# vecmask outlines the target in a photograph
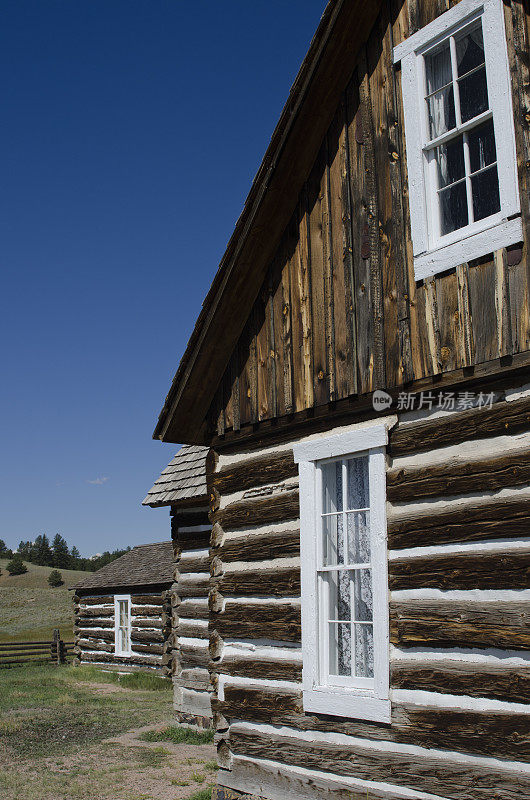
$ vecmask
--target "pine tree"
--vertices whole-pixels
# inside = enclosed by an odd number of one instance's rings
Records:
[[[53,566],[53,555],[48,538],[46,534],[43,534],[36,537],[34,545],[34,563],[43,566]]]
[[[72,569],[80,569],[80,560],[81,558],[80,553],[77,547],[73,546],[70,552],[70,561]]]
[[[64,583],[61,572],[55,569],[50,572],[48,579],[48,584],[52,587],[58,587],[63,585]]]
[[[5,558],[11,558],[13,554],[12,553],[12,552],[7,546],[4,540],[0,539],[0,557]]]
[[[23,574],[27,572],[27,568],[23,561],[21,556],[19,553],[15,553],[10,561],[7,565],[6,568],[10,575],[16,575]]]
[[[55,567],[66,569],[70,566],[70,556],[68,546],[66,541],[58,532],[53,539],[52,548],[52,565]]]

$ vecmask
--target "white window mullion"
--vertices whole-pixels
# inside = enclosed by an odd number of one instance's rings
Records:
[[[420,280],[523,240],[523,233],[520,209],[511,83],[502,0],[462,0],[426,26],[404,40],[394,48],[394,63],[401,62],[401,68],[410,213],[415,279]],[[489,108],[462,123],[462,112],[466,118],[470,114],[469,106],[461,107],[460,88],[458,77],[457,45],[468,30],[476,29],[479,24],[482,30]],[[468,213],[467,225],[458,212],[458,202],[456,198],[450,225],[441,228],[437,160],[434,153],[434,146],[447,144],[466,131],[470,132],[463,136],[466,198]],[[469,152],[469,133],[492,118],[495,138],[499,201],[481,205],[481,212],[475,220]],[[449,46],[455,118],[455,126],[431,141],[426,99],[426,60],[444,48]],[[477,76],[474,88],[480,92],[481,65],[476,64],[460,79],[473,82],[472,75]],[[447,108],[438,108],[437,115],[447,114]],[[446,84],[450,71],[438,82]],[[467,86],[467,94],[475,90]]]
[[[388,437],[385,425],[377,424],[364,430],[293,447],[296,461],[299,465],[301,536],[303,693],[304,710],[380,722],[390,722],[390,704],[388,690],[389,655],[388,638],[388,589],[386,579],[385,474],[384,446]],[[363,620],[374,632],[374,677],[358,676],[355,652],[356,621],[355,604],[355,582],[360,574],[359,569],[367,569],[366,556],[358,570],[342,563],[324,565],[321,559],[323,535],[322,519],[322,499],[324,492],[324,479],[334,485],[334,470],[320,467],[324,462],[339,465],[342,476],[342,530],[343,552],[347,554],[348,469],[347,460],[359,459],[354,468],[368,469],[368,504],[364,503],[361,491],[352,497],[352,508],[369,508],[370,562],[374,605],[372,622]],[[351,646],[349,670],[340,667],[345,661],[344,641],[341,651],[338,635],[339,620],[349,627]],[[350,616],[341,611],[339,577],[343,572],[344,588],[349,594]],[[361,478],[354,477],[351,486],[362,485]],[[331,584],[338,597],[331,597]],[[333,647],[333,664],[330,659]]]

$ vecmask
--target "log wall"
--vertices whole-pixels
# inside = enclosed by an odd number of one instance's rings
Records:
[[[303,712],[301,688],[302,665],[300,616],[298,479],[292,451],[293,440],[250,451],[219,450],[208,477],[212,501],[210,620],[210,666],[219,763],[218,799],[250,794],[271,800],[361,797],[454,800],[522,800],[530,795],[530,489],[525,470],[530,441],[530,392],[519,397],[507,390],[490,409],[474,409],[418,419],[404,413],[391,431],[387,455],[390,658],[392,716],[390,725]]]
[[[74,595],[74,644],[75,664],[89,664],[105,668],[118,668],[122,671],[148,671],[171,677],[173,656],[172,650],[171,605],[170,584],[160,585],[140,586],[81,591]],[[114,619],[115,613],[114,600],[115,594],[131,594],[131,656],[115,655]]]
[[[179,721],[208,728],[211,724],[210,679],[208,668],[209,660],[208,625],[208,598],[210,587],[210,575],[209,552],[211,529],[207,505],[184,509],[175,506],[171,508],[172,520],[171,530],[175,556],[175,582],[172,586],[174,666],[173,678],[174,686],[174,705]]]
[[[455,4],[453,0],[383,0],[377,21],[358,57],[358,62],[314,163],[245,327],[231,356],[210,411],[210,428],[221,436],[253,434],[257,428],[267,430],[267,422],[324,408],[348,398],[360,398],[378,388],[393,390],[412,381],[428,386],[446,376],[464,379],[470,366],[489,365],[484,369],[492,374],[506,358],[529,363],[530,333],[527,232],[530,222],[530,81],[528,71],[528,0],[504,0],[511,73],[524,243],[458,266],[429,280],[416,282],[413,273],[400,68],[392,65],[393,47]]]

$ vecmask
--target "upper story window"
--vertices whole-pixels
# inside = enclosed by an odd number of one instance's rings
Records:
[[[387,440],[386,427],[380,424],[372,427],[294,446],[295,459],[299,464],[300,481],[302,605],[303,690],[304,710],[385,722],[390,721],[390,705],[388,691],[389,654],[388,633],[388,598],[385,502],[385,463],[384,446]]]
[[[129,655],[131,651],[131,595],[115,595],[115,655]]]
[[[401,61],[411,223],[416,280],[422,279],[521,240],[522,236],[517,180],[513,115],[502,0],[463,0],[395,48],[394,61]]]

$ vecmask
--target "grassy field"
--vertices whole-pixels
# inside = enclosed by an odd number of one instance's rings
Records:
[[[52,568],[40,566],[25,562],[29,572],[22,575],[11,576],[6,571],[7,560],[0,559],[0,610],[0,641],[35,641],[51,639],[54,628],[59,628],[64,641],[71,641],[73,637],[72,594],[67,587],[90,574],[84,571],[60,570],[65,585],[55,588],[50,587],[47,580]]]
[[[144,676],[128,676],[123,678],[88,667],[31,666],[0,670],[0,797],[5,800],[161,800],[204,800],[209,797],[215,774],[215,749],[212,744],[193,744],[193,735],[175,744],[171,682],[151,681]],[[151,734],[155,722],[157,733]]]

